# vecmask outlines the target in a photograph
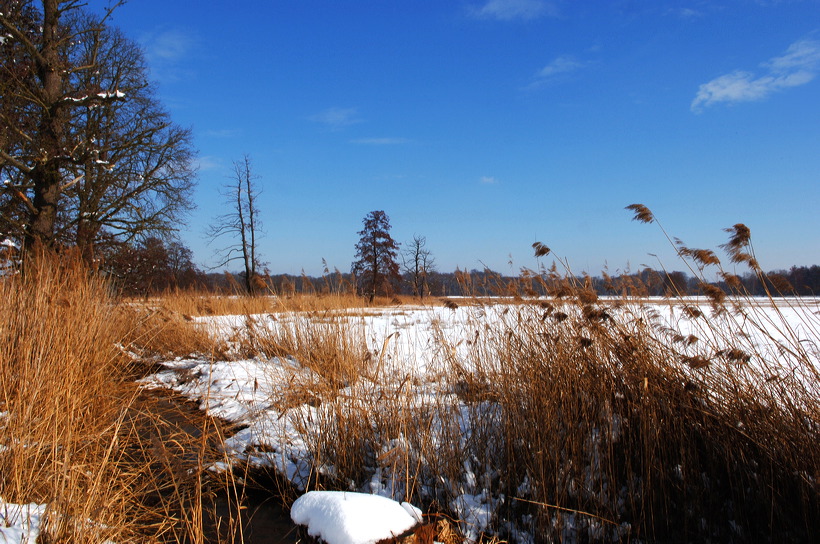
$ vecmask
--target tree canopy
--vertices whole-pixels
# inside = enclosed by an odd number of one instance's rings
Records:
[[[128,241],[173,231],[190,207],[195,173],[193,148],[190,131],[175,125],[156,98],[140,47],[106,22],[110,11],[101,16],[85,11],[79,2],[62,0],[4,2],[0,22],[4,36],[0,43],[0,181],[0,234],[18,240],[28,247],[37,241],[47,246],[59,243],[79,246],[85,256],[92,259],[94,246],[102,240]]]
[[[391,238],[389,218],[384,211],[378,210],[367,214],[363,220],[363,229],[358,232],[360,238],[355,247],[356,251],[355,260],[352,264],[351,270],[356,279],[359,295],[368,296],[371,303],[377,295],[391,296],[400,284],[399,267],[397,260],[399,248],[397,243]]]

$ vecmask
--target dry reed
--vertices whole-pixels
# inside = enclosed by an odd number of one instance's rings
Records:
[[[243,356],[289,357],[313,372],[288,384],[273,402],[302,430],[312,470],[308,487],[380,491],[453,517],[458,497],[465,493],[499,498],[487,539],[528,534],[538,541],[807,541],[820,532],[820,377],[816,368],[817,348],[804,341],[806,331],[818,337],[818,318],[806,305],[797,332],[771,296],[766,310],[745,294],[712,250],[690,249],[678,241],[672,244],[698,280],[712,310],[688,301],[643,306],[636,294],[648,291],[638,278],[604,279],[620,299],[600,299],[587,278],[559,272],[556,266],[523,273],[518,285],[486,274],[480,286],[468,272],[457,273],[463,288],[507,296],[503,308],[486,299],[439,301],[453,312],[468,312],[459,334],[445,334],[433,321],[435,360],[427,375],[395,373],[388,362],[406,357],[388,337],[378,349],[370,349],[360,317],[370,312],[360,299],[344,293],[242,298],[180,293],[121,307],[81,270],[33,269],[26,276],[4,280],[0,296],[11,302],[0,311],[3,444],[1,494],[6,500],[49,502],[51,510],[49,532],[55,540],[127,539],[146,536],[202,543],[212,485],[202,469],[214,460],[221,430],[215,423],[201,423],[199,436],[178,434],[139,401],[132,384],[133,364],[118,345],[145,355],[198,352],[224,357],[226,350],[191,323],[199,315],[245,315],[248,327],[239,340]],[[744,263],[761,276],[747,227],[737,224],[726,247],[733,263]],[[660,225],[648,207],[630,205],[638,221]],[[239,504],[242,493],[230,471],[224,482]],[[725,290],[706,281],[709,269],[727,282]],[[241,528],[232,519],[228,540],[241,541]],[[769,339],[774,351],[752,342],[751,333]],[[661,312],[693,325],[680,331]],[[533,244],[537,258],[551,254],[545,244]],[[549,292],[549,299],[524,298],[536,292]],[[252,315],[268,315],[273,327]],[[295,491],[282,488],[280,494],[292,498]],[[448,525],[447,542],[457,542]]]
[[[184,433],[171,421],[169,408],[157,409],[133,379],[143,371],[135,362],[133,341],[156,342],[158,334],[135,333],[133,324],[146,321],[116,301],[106,283],[94,277],[72,253],[59,256],[44,253],[26,257],[24,272],[0,278],[0,422],[0,497],[9,502],[47,504],[46,516],[38,542],[171,541],[204,542],[203,513],[214,486],[205,471],[215,458],[218,433],[214,423],[194,410]]]
[[[457,343],[442,334],[437,335],[439,376],[432,402],[423,377],[373,372],[353,345],[362,336],[341,319],[329,329],[317,313],[291,331],[268,333],[266,353],[288,355],[300,361],[335,360],[319,374],[336,378],[317,381],[312,410],[300,412],[315,470],[309,486],[347,489],[391,487],[392,495],[453,514],[458,494],[486,490],[491,496],[508,498],[496,510],[493,533],[512,538],[524,530],[540,542],[573,539],[584,541],[755,541],[761,538],[800,542],[818,533],[820,520],[820,412],[816,352],[778,311],[766,311],[736,289],[731,294],[705,281],[704,269],[721,265],[711,250],[691,250],[678,243],[679,255],[690,262],[712,307],[711,313],[687,302],[643,307],[632,294],[646,289],[636,278],[624,298],[601,301],[590,287],[590,279],[559,274],[555,268],[522,274],[525,286],[497,285],[504,294],[525,292],[536,284],[554,298],[535,302],[516,297],[504,310],[492,310],[492,301],[475,298],[468,305],[478,315],[491,313],[492,319],[467,320]],[[757,271],[747,231],[735,225],[729,249]],[[669,327],[658,311],[678,312],[696,325],[691,333]],[[769,339],[780,351],[773,354],[750,340],[749,330]],[[633,205],[638,221],[658,223],[646,206]],[[817,332],[818,318],[806,308],[801,328]],[[477,287],[469,273],[458,273],[464,288]],[[534,251],[546,254],[544,244],[535,244]],[[454,312],[464,309],[444,301]]]

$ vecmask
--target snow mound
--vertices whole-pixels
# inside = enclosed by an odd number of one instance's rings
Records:
[[[408,503],[399,503],[383,496],[341,491],[310,491],[296,500],[291,507],[291,517],[295,524],[307,526],[309,535],[320,538],[329,544],[372,544],[380,540],[398,536],[421,522],[421,511]]]

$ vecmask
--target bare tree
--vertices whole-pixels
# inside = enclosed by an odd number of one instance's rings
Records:
[[[103,231],[122,241],[149,236],[165,236],[178,225],[184,213],[192,207],[191,194],[194,185],[193,150],[190,131],[174,124],[154,96],[153,86],[149,83],[142,50],[117,29],[105,28],[79,47],[77,64],[91,64],[96,57],[97,70],[78,74],[76,88],[115,89],[124,99],[92,103],[77,109],[72,121],[72,128],[82,149],[79,154],[85,159],[68,167],[74,183],[65,190],[57,234],[68,242],[77,244],[88,259],[93,255],[93,247]],[[81,28],[96,25],[94,18],[86,17],[76,25]]]
[[[413,240],[407,243],[405,249],[402,253],[403,269],[408,276],[413,290],[413,296],[423,299],[425,294],[430,295],[430,290],[428,280],[431,273],[435,272],[435,261],[430,250],[426,246],[426,237],[419,235],[414,235]]]
[[[112,7],[101,17],[86,14],[78,0],[41,0],[42,12],[34,1],[1,2],[0,29],[5,34],[0,46],[0,122],[7,136],[0,136],[0,209],[3,213],[0,229],[30,247],[36,240],[48,246],[58,241],[78,244],[89,257],[94,244],[101,236],[128,241],[136,236],[172,230],[190,204],[194,173],[190,132],[174,125],[153,96],[140,48],[105,23]]]
[[[95,67],[74,67],[69,65],[63,52],[70,43],[87,39],[80,33],[74,33],[60,22],[66,13],[80,6],[79,0],[42,0],[42,14],[33,9],[32,2],[6,2],[0,18],[0,25],[9,35],[4,41],[4,49],[20,51],[28,59],[27,68],[8,75],[4,73],[3,97],[13,97],[13,104],[25,112],[18,116],[11,112],[12,119],[26,115],[34,116],[32,132],[18,133],[13,142],[18,148],[0,149],[0,159],[4,168],[14,168],[19,176],[10,177],[4,192],[24,207],[27,215],[23,237],[27,248],[37,241],[50,245],[53,241],[61,192],[66,182],[64,167],[75,158],[66,139],[68,120],[71,110],[80,103],[92,100],[92,94],[74,96],[66,83],[71,73],[76,70],[87,70]],[[4,72],[11,66],[3,62]],[[93,99],[107,100],[107,95]]]
[[[399,266],[396,261],[398,254],[398,245],[389,234],[390,226],[389,219],[383,210],[369,212],[363,220],[364,228],[358,232],[360,239],[356,246],[356,259],[352,264],[351,270],[356,279],[360,294],[368,294],[371,303],[377,294],[391,295],[399,281]]]
[[[255,184],[258,177],[253,174],[250,156],[245,155],[242,161],[233,162],[234,172],[224,189],[223,193],[231,205],[231,211],[215,218],[207,233],[211,240],[227,237],[233,239],[228,245],[216,251],[219,261],[215,268],[224,267],[235,261],[241,261],[244,268],[244,281],[247,294],[255,294],[260,284],[258,270],[262,266],[257,254],[257,239],[261,225],[258,218],[259,212],[256,201],[260,193]]]

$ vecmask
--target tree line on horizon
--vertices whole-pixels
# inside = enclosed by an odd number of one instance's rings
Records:
[[[452,272],[432,271],[427,278],[429,289],[427,296],[437,297],[484,296],[550,296],[554,294],[532,282],[528,282],[526,274],[516,276],[504,275],[489,269],[479,269],[463,270],[457,269]],[[639,272],[622,274],[608,279],[598,276],[573,278],[576,283],[582,285],[586,282],[598,296],[692,296],[705,295],[700,280],[683,272],[666,272],[647,268]],[[793,266],[788,270],[778,270],[767,273],[769,283],[765,285],[752,272],[740,276],[743,287],[751,296],[766,296],[766,287],[775,295],[790,296],[814,296],[820,294],[820,265]],[[324,293],[339,292],[353,284],[353,274],[336,272],[319,276],[284,274],[267,275],[265,279],[271,294]],[[415,295],[412,275],[405,271],[391,294],[411,296]],[[229,292],[231,283],[224,274],[205,274],[213,282],[209,288],[221,292]],[[709,283],[728,291],[728,286],[722,281]],[[530,287],[521,287],[526,282]],[[241,274],[233,276],[239,278]]]
[[[100,270],[107,275],[122,293],[132,296],[154,295],[173,290],[194,290],[217,294],[245,293],[245,273],[241,271],[205,271],[194,263],[192,251],[179,242],[150,237],[134,244],[120,244],[109,254]],[[415,273],[414,262],[405,256],[397,274],[377,296],[455,297],[466,296],[545,296],[561,294],[557,287],[551,293],[539,282],[533,280],[534,271],[525,271],[518,275],[503,274],[489,269],[456,270],[444,273],[432,267],[421,277]],[[610,276],[579,276],[571,279],[578,285],[585,285],[599,296],[687,296],[704,295],[703,287],[697,278],[680,271],[668,272],[645,268],[639,271]],[[354,273],[331,269],[326,265],[321,275],[260,273],[259,295],[273,294],[278,295],[352,293],[369,298],[370,291],[358,289]],[[750,272],[739,277],[744,290],[752,296],[764,296],[767,290],[776,295],[814,296],[820,294],[820,264],[772,271],[765,275],[768,284],[764,285],[758,276]],[[413,237],[417,244],[407,255],[417,255],[417,250],[426,251],[423,237]],[[729,286],[722,282],[710,283],[729,292]],[[433,264],[432,255],[428,253],[423,257]]]
[[[245,211],[237,204],[236,212],[222,217],[222,225],[237,238],[235,245],[229,246],[238,257],[221,261],[223,266],[238,259],[244,266],[242,271],[205,272],[193,262],[193,252],[180,241],[151,236],[132,242],[122,242],[105,245],[95,267],[124,294],[130,296],[148,296],[175,290],[195,290],[217,294],[280,295],[350,293],[366,298],[371,302],[377,297],[412,296],[419,298],[476,296],[481,297],[508,296],[517,297],[563,296],[569,282],[599,296],[620,296],[643,297],[708,295],[709,287],[717,287],[726,292],[739,291],[754,296],[773,294],[777,296],[812,296],[820,293],[820,266],[795,266],[761,275],[751,271],[737,277],[739,284],[729,285],[723,280],[709,283],[680,271],[662,271],[646,268],[613,276],[604,273],[600,276],[583,275],[574,277],[558,274],[556,265],[536,271],[524,269],[517,275],[505,275],[487,268],[440,272],[424,236],[416,235],[401,249],[390,233],[389,216],[382,210],[370,211],[365,217],[350,272],[331,271],[323,259],[324,269],[320,276],[281,274],[259,271],[255,232],[244,231],[246,219],[255,217],[257,212],[251,204]],[[234,189],[239,200],[254,194],[248,157],[237,166]],[[549,248],[537,242],[533,246],[537,258],[549,255]],[[0,261],[10,261],[14,247],[0,247]],[[237,190],[244,186],[244,196]]]

